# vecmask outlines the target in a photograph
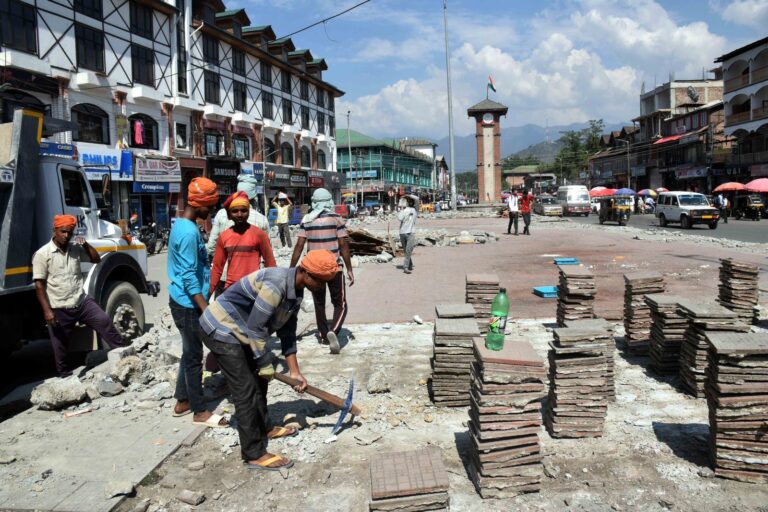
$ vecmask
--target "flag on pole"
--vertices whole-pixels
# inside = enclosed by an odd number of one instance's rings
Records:
[[[493,79],[491,75],[489,75],[488,78],[488,82],[487,87],[495,92],[497,92]]]

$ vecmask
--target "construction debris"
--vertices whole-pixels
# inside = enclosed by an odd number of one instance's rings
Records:
[[[378,255],[386,251],[391,251],[395,249],[390,246],[389,241],[375,236],[363,229],[348,229],[350,254],[355,255]]]
[[[371,499],[369,503],[369,511],[403,511],[414,512],[432,510],[448,510],[450,505],[448,474],[445,469],[439,449],[431,447],[412,451],[377,454],[370,459]]]
[[[737,262],[730,258],[721,260],[719,294],[718,302],[723,306],[737,313],[742,322],[749,324],[757,323],[758,315],[759,288],[758,283],[759,267],[755,265]]]
[[[646,294],[657,294],[665,291],[664,277],[659,272],[639,272],[624,275],[625,287],[624,321],[625,329],[625,346],[628,353],[635,355],[647,355],[649,351],[651,323],[651,316],[650,309],[646,303],[644,298]]]

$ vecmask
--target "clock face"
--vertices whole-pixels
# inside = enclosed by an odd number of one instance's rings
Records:
[[[486,124],[493,124],[494,120],[494,118],[493,114],[489,113],[485,113],[482,118],[483,123]]]

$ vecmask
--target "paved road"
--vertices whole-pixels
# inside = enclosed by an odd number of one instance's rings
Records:
[[[757,222],[750,220],[739,220],[729,219],[728,224],[720,223],[717,229],[711,230],[705,225],[696,225],[685,233],[711,237],[722,238],[745,242],[762,243],[768,242],[768,219]],[[679,225],[670,225],[665,228],[659,227],[658,220],[652,215],[634,215],[630,217],[629,226],[640,228],[650,228],[662,231],[667,230],[683,230]],[[568,217],[575,222],[594,224],[599,224],[597,215],[592,214],[588,217]],[[606,223],[604,229],[610,229],[616,223]]]

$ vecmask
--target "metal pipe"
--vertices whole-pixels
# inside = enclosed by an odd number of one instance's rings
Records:
[[[447,0],[443,0],[444,28],[446,63],[447,91],[448,109],[449,141],[450,166],[451,184],[451,208],[456,212],[457,204],[456,167],[454,148],[453,115],[452,108],[451,76],[450,59],[450,53],[448,39],[447,2]]]

